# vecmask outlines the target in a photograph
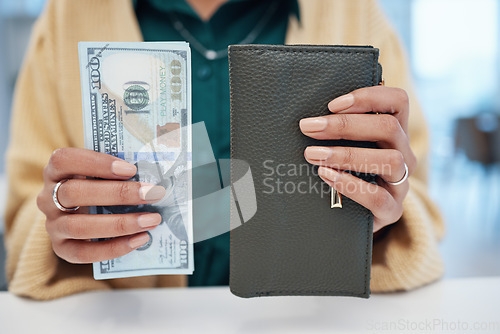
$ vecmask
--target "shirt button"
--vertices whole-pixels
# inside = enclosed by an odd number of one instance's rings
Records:
[[[198,78],[201,80],[207,80],[211,77],[213,73],[212,68],[208,65],[203,65],[198,69],[197,74]]]

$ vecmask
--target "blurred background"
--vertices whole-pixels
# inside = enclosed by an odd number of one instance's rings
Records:
[[[417,91],[431,130],[430,183],[431,195],[441,209],[447,224],[447,234],[441,245],[446,267],[445,277],[500,276],[500,55],[500,0],[378,0],[400,36],[408,52]],[[44,5],[45,0],[0,0],[0,212],[3,217],[6,184],[4,162],[4,154],[7,144],[12,92],[23,57],[32,26]],[[0,289],[5,288],[3,239],[0,237]],[[0,222],[0,236],[3,232],[3,222]]]

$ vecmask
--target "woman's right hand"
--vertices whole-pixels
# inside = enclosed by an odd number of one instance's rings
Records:
[[[90,263],[104,261],[122,256],[140,247],[149,241],[149,235],[145,232],[153,229],[161,223],[162,217],[156,213],[105,214],[100,215],[88,214],[85,207],[90,206],[132,205],[151,204],[159,201],[166,195],[163,187],[131,181],[126,181],[135,175],[137,170],[135,166],[125,161],[107,154],[76,148],[63,148],[54,151],[44,171],[44,187],[37,199],[37,205],[46,216],[46,229],[51,239],[54,252],[61,258],[71,263]],[[52,199],[53,191],[57,183],[65,179],[70,179],[61,185],[58,191],[58,202],[65,208],[81,207],[73,212],[64,212],[58,209]],[[89,240],[100,238],[112,238],[107,240],[94,242]],[[104,180],[88,179],[84,177],[96,177]]]

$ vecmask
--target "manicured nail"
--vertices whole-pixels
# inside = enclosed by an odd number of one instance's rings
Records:
[[[327,121],[325,118],[321,117],[316,117],[314,118],[310,118],[302,119],[299,124],[300,127],[303,132],[316,132],[323,131],[327,126]]]
[[[138,219],[138,223],[140,227],[145,228],[153,227],[158,225],[162,222],[162,218],[161,215],[157,214],[141,214]]]
[[[115,162],[114,160],[111,166],[112,173],[117,176],[124,177],[130,177],[134,175],[135,175],[137,170],[135,166],[125,161],[120,160],[116,160]]]
[[[354,95],[352,94],[348,94],[339,97],[335,99],[328,104],[328,107],[331,112],[337,112],[342,111],[351,107],[354,103]]]
[[[166,192],[165,188],[161,186],[157,186],[143,183],[140,189],[139,190],[139,195],[142,200],[150,202],[156,202],[160,200],[165,196]]]
[[[150,237],[149,236],[147,233],[142,233],[144,234],[137,235],[130,238],[129,239],[129,244],[130,248],[135,249],[141,246],[142,246],[148,242]]]
[[[318,170],[318,173],[321,177],[326,179],[332,182],[336,182],[339,176],[340,176],[339,172],[336,171],[330,168],[322,167],[321,166]]]
[[[305,154],[308,159],[315,160],[327,160],[331,155],[331,149],[324,147],[307,147],[305,151]]]

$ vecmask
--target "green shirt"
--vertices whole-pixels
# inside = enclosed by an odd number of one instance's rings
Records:
[[[191,44],[192,56],[192,123],[204,122],[216,160],[230,158],[230,119],[229,78],[227,52],[221,59],[208,60],[200,53],[201,49],[193,47],[197,42],[207,49],[218,51],[226,50],[228,45],[240,43],[252,32],[265,17],[269,17],[263,29],[251,43],[256,44],[284,44],[289,15],[299,15],[297,0],[277,0],[273,8],[273,1],[263,0],[230,0],[221,6],[208,22],[202,21],[193,9],[183,0],[135,0],[135,9],[139,24],[145,41],[186,41],[186,33],[193,37],[187,41]],[[212,285],[227,285],[229,280],[229,232],[223,234],[194,244],[195,273],[189,277],[189,286]],[[196,167],[193,171],[193,198],[199,197],[221,188],[221,179],[226,180],[228,175],[219,175]],[[229,231],[229,197],[227,200],[210,208],[193,205],[195,232],[197,223],[212,216],[226,224]],[[197,160],[203,160],[207,154],[207,143],[200,142],[202,137],[197,138],[197,132],[193,130],[193,165]],[[179,26],[174,27],[173,20],[179,20],[185,30],[181,34]]]

